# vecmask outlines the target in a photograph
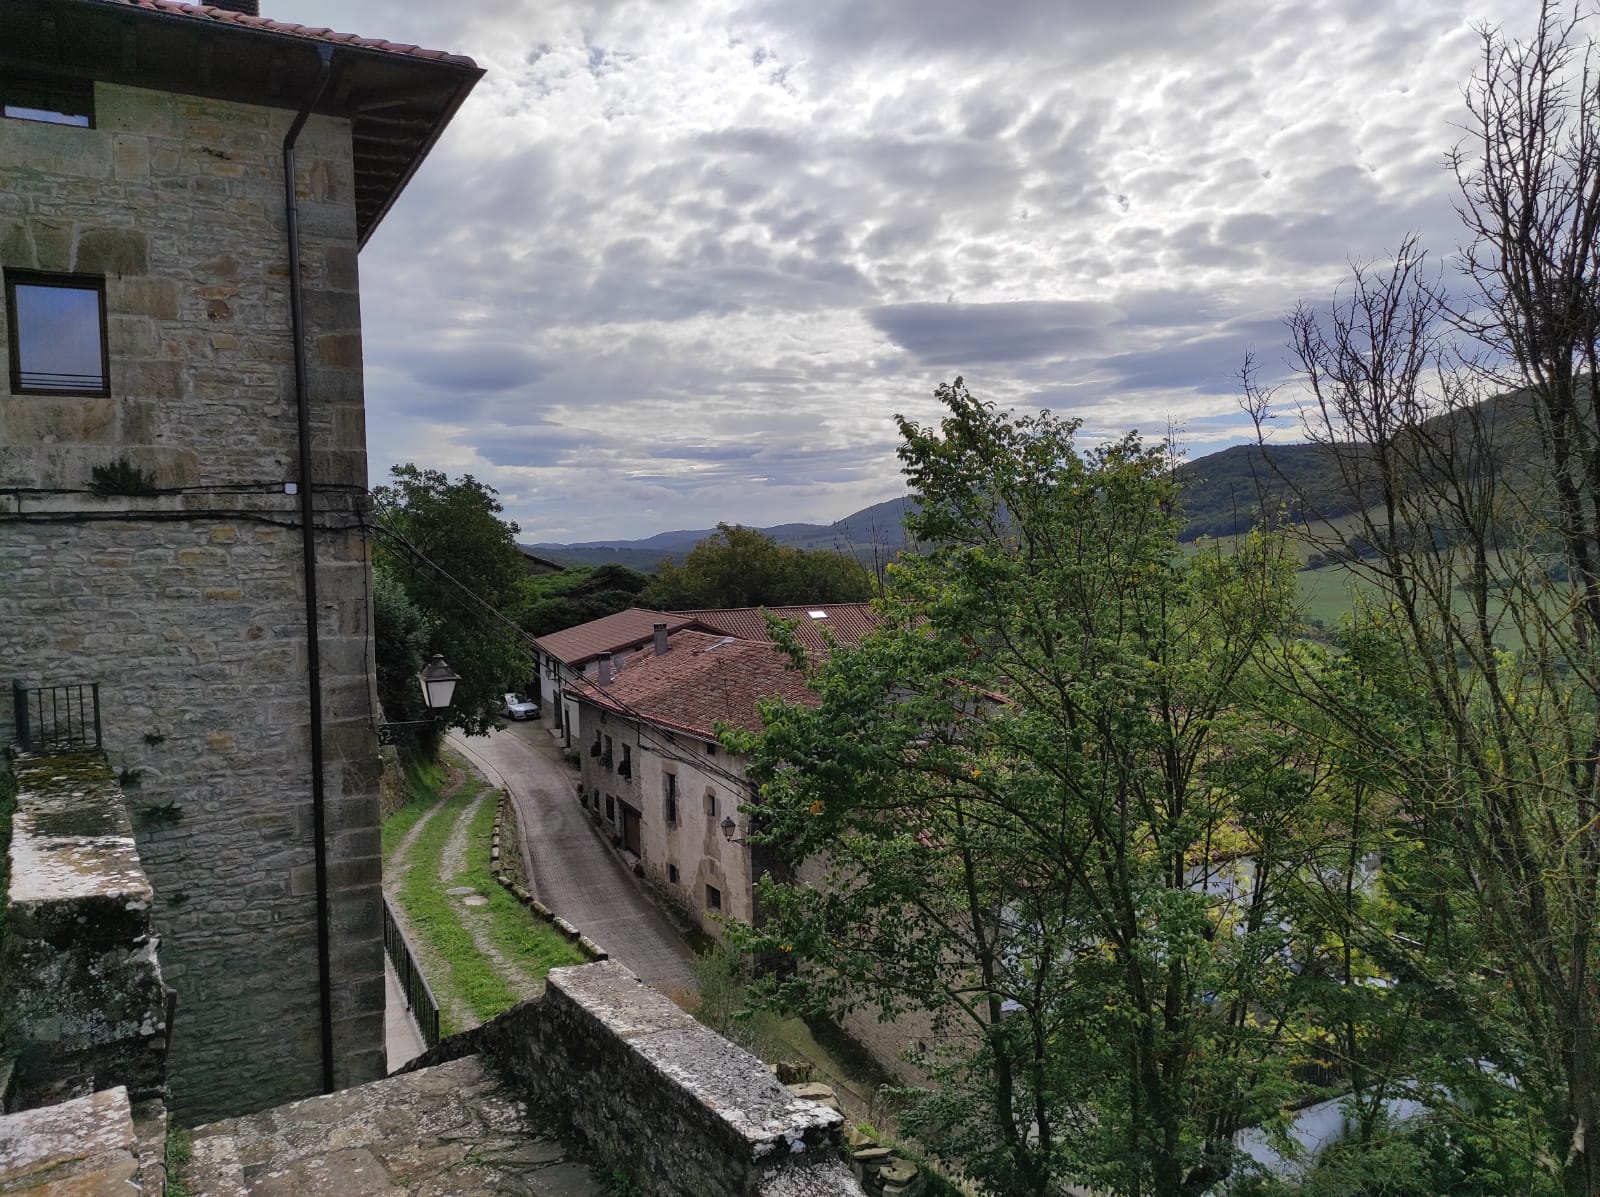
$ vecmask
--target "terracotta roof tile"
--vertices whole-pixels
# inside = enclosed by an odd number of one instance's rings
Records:
[[[655,623],[667,623],[669,633],[695,625],[692,618],[640,608],[629,608],[624,611],[537,638],[534,643],[543,651],[571,667],[577,667],[606,653],[617,653],[652,641]]]
[[[783,606],[766,608],[706,609],[672,612],[674,616],[690,618],[704,627],[743,639],[764,641],[770,639],[764,616],[767,611],[780,620],[794,624],[797,640],[811,652],[827,652],[823,629],[838,644],[855,644],[879,625],[879,618],[870,603],[835,603],[806,606]],[[813,612],[823,612],[822,618],[814,617]]]
[[[469,57],[335,31],[324,27],[310,27],[198,4],[181,3],[176,0],[95,0],[100,4],[117,6],[259,30],[267,32],[437,62],[443,62],[477,69],[476,63]]]
[[[770,643],[686,630],[670,634],[667,654],[643,653],[632,656],[604,690],[589,679],[569,684],[570,691],[582,701],[669,729],[711,739],[719,722],[755,731],[761,724],[755,707],[759,700],[778,697],[815,706],[818,697],[806,687],[803,675],[789,667],[789,660]]]

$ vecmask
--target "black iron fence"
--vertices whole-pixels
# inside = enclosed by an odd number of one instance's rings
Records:
[[[388,897],[383,896],[383,918],[385,950],[397,974],[409,1008],[413,1013],[425,1043],[430,1048],[438,1044],[441,1036],[439,1006],[416,963],[415,954],[397,922]]]
[[[18,746],[25,752],[54,752],[98,750],[102,745],[98,683],[29,688],[14,680],[13,687],[14,719]]]

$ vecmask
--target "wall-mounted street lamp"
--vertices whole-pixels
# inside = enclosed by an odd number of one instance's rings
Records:
[[[440,654],[434,655],[418,676],[426,706],[431,710],[442,710],[449,707],[455,687],[461,679],[448,665]]]
[[[442,712],[450,706],[456,685],[461,679],[444,660],[441,654],[434,654],[417,677],[426,706],[433,712]],[[433,725],[439,720],[436,714],[428,719],[378,724],[378,736],[380,745],[395,744],[395,729]]]
[[[737,825],[731,816],[725,816],[720,824],[720,828],[726,841],[732,843],[736,842],[744,844],[744,840],[735,840],[735,834],[737,830]]]

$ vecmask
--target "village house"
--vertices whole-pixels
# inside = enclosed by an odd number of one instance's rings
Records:
[[[469,58],[268,20],[247,0],[203,8],[164,0],[0,0],[0,262],[7,369],[0,381],[0,663],[13,680],[13,700],[0,704],[0,744],[100,746],[120,779],[153,895],[162,970],[177,999],[169,1062],[173,1107],[186,1121],[235,1113],[382,1076],[385,1062],[376,715],[373,693],[365,422],[357,256],[482,74]]]
[[[659,622],[647,650],[630,655],[624,666],[570,682],[566,698],[579,708],[581,800],[627,859],[712,935],[721,936],[723,920],[756,921],[753,884],[766,866],[761,850],[746,842],[747,821],[741,809],[749,793],[743,757],[730,753],[718,742],[718,726],[758,729],[757,702],[771,698],[814,703],[803,676],[773,644],[687,629],[674,632]]]
[[[563,697],[570,685],[582,678],[597,679],[603,670],[619,672],[629,656],[652,649],[657,624],[665,624],[670,633],[689,628],[752,641],[769,641],[768,614],[792,627],[800,644],[809,652],[824,653],[831,644],[855,644],[877,624],[870,602],[775,607],[719,608],[672,612],[633,608],[538,638],[535,644],[540,706],[550,713],[552,729],[570,749],[585,739],[577,701]]]
[[[670,632],[693,626],[693,621],[642,608],[631,608],[535,639],[535,672],[539,684],[538,705],[549,714],[552,731],[561,737],[565,746],[572,749],[582,739],[577,702],[565,696],[569,688],[584,677],[598,677],[603,666],[607,670],[619,665],[629,654],[640,651],[653,643],[655,625],[665,623]]]

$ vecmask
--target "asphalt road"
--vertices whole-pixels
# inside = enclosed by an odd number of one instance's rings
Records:
[[[528,864],[537,898],[557,914],[568,920],[643,980],[666,994],[696,990],[691,964],[693,954],[669,920],[644,896],[614,850],[602,843],[579,804],[571,777],[559,760],[557,746],[542,721],[511,725],[484,738],[450,734],[449,745],[510,794],[519,814],[524,859]]]

